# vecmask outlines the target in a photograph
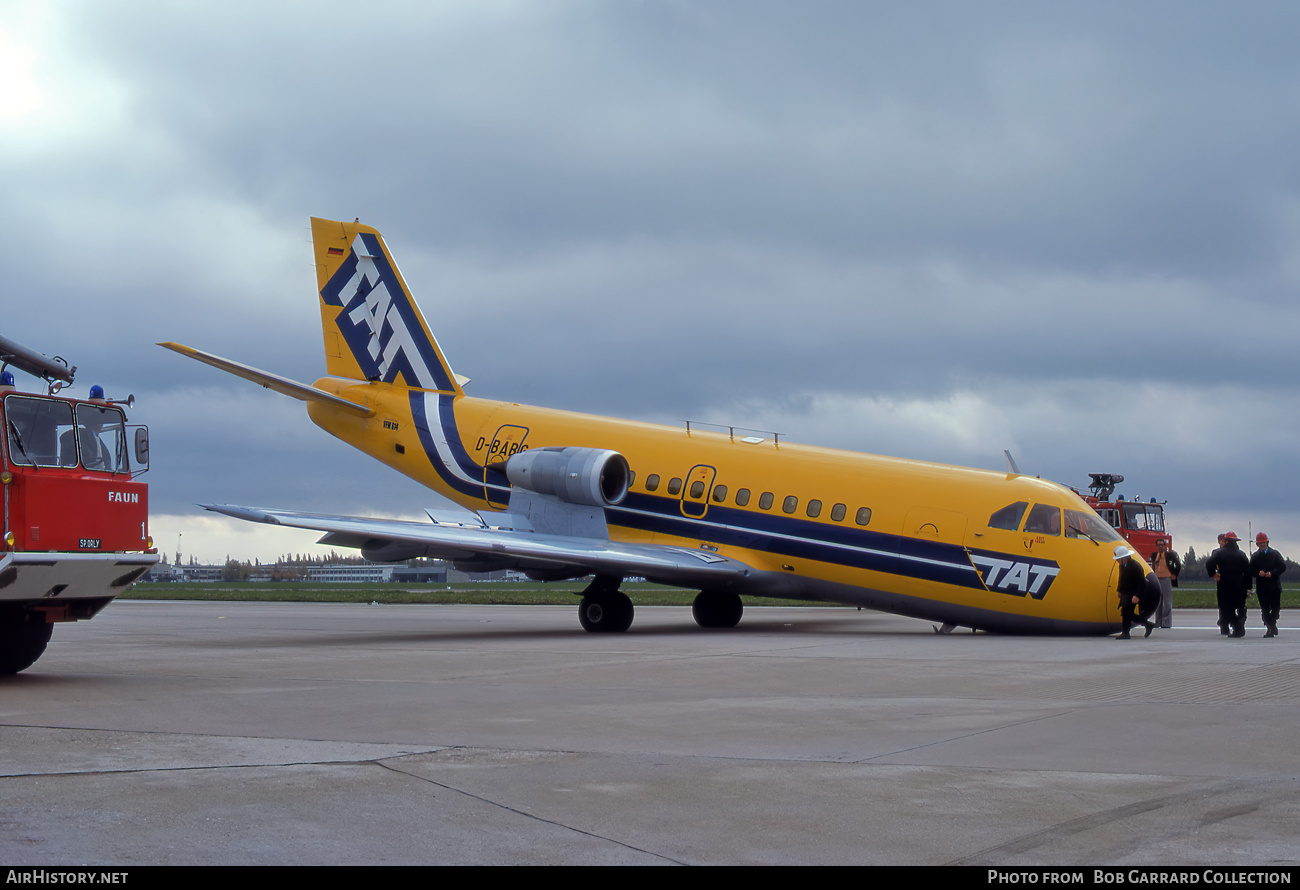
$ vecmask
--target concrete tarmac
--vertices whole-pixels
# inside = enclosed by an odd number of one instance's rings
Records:
[[[934,633],[928,623],[851,609],[751,608],[733,631],[700,631],[685,608],[639,608],[631,632],[592,636],[578,629],[576,608],[118,602],[90,622],[58,626],[45,656],[29,671],[0,682],[0,865],[277,864],[662,864],[1295,865],[1300,812],[1300,633],[1285,620],[1280,638],[1263,639],[1257,622],[1243,641],[1220,637],[1209,612],[1178,610],[1175,629],[1128,641]]]

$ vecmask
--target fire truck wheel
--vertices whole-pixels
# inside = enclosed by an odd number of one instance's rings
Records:
[[[44,620],[44,616],[39,613],[0,617],[0,675],[11,675],[26,669],[42,655],[51,636],[52,625]]]

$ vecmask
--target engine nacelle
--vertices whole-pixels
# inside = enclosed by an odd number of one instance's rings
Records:
[[[628,463],[622,455],[611,450],[571,447],[549,447],[528,450],[511,456],[505,466],[505,474],[512,485],[545,495],[551,495],[569,503],[601,507],[620,503],[627,494],[631,476]]]

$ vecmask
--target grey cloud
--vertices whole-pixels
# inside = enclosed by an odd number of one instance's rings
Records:
[[[245,385],[150,345],[173,338],[309,382],[322,369],[306,216],[359,217],[383,229],[448,355],[478,394],[636,418],[752,420],[822,443],[996,466],[1002,430],[1046,472],[1081,483],[1089,470],[1113,469],[1212,510],[1255,504],[1284,512],[1296,481],[1285,444],[1294,439],[1291,343],[1300,260],[1297,142],[1300,72],[1290,43],[1300,16],[1291,5],[1096,4],[1070,9],[1031,4],[570,3],[182,5],[52,5],[46,56],[75,113],[56,127],[0,130],[0,231],[10,258],[5,335],[69,357],[107,385],[144,395],[135,413],[156,425],[155,504],[255,496],[291,507],[418,511],[424,493],[313,429],[288,400],[243,402]],[[1143,434],[1101,435],[1120,417]],[[921,423],[946,405],[957,426]],[[871,426],[831,410],[858,405]],[[1150,405],[1174,405],[1180,420],[1167,419]]]

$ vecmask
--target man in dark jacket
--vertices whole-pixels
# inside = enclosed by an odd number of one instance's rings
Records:
[[[1278,634],[1277,625],[1280,608],[1281,589],[1280,578],[1286,569],[1285,560],[1277,551],[1269,547],[1269,541],[1265,533],[1261,532],[1256,535],[1257,550],[1250,559],[1249,566],[1250,577],[1255,586],[1263,621],[1266,627],[1265,637],[1274,637]]]
[[[1119,565],[1117,589],[1122,620],[1122,632],[1117,639],[1130,639],[1130,629],[1134,623],[1143,625],[1145,629],[1144,636],[1149,637],[1155,625],[1147,619],[1159,605],[1159,588],[1153,577],[1147,578],[1140,563],[1135,559],[1136,553],[1121,543],[1114,548],[1114,557]]]
[[[1207,573],[1216,580],[1220,610],[1220,629],[1226,635],[1231,626],[1231,636],[1237,638],[1244,637],[1245,631],[1246,610],[1245,599],[1251,588],[1249,560],[1239,547],[1239,539],[1235,532],[1229,531],[1224,536],[1223,546],[1212,554],[1206,564]]]

